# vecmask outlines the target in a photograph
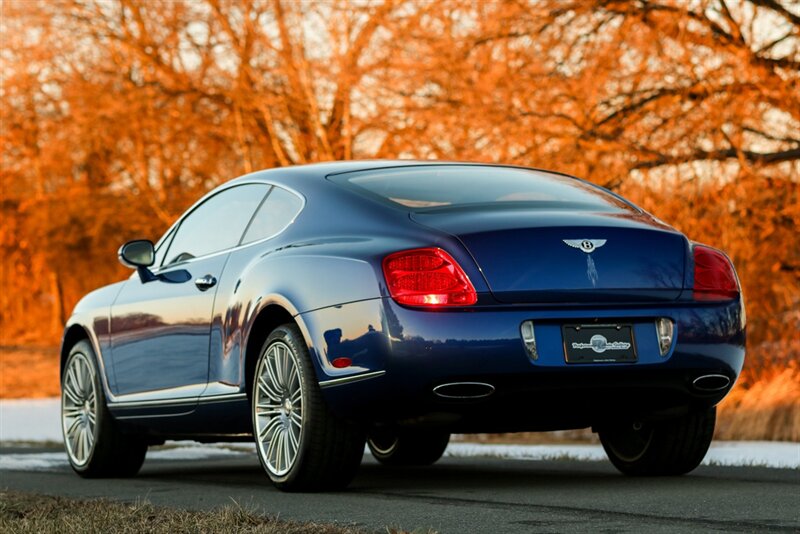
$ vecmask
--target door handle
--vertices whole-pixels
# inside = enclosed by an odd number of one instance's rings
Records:
[[[217,279],[210,274],[204,276],[195,280],[196,287],[202,291],[205,291],[217,284]]]

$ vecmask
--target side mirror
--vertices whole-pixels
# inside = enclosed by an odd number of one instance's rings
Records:
[[[153,243],[148,240],[135,240],[128,242],[121,246],[118,252],[118,257],[121,263],[127,267],[136,269],[149,267],[154,264],[155,256],[155,251]]]
[[[118,257],[121,263],[127,267],[136,269],[143,284],[157,279],[157,276],[150,271],[148,267],[152,266],[155,260],[155,251],[153,243],[148,240],[135,240],[128,242],[121,246],[118,252]]]

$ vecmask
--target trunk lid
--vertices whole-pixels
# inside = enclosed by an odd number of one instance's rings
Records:
[[[411,218],[418,223],[446,232],[459,238],[476,261],[496,299],[505,303],[562,302],[596,302],[674,300],[682,293],[688,241],[682,234],[644,214],[632,211],[598,212],[563,210],[508,209],[502,206],[489,206],[479,208],[425,211],[412,213]]]

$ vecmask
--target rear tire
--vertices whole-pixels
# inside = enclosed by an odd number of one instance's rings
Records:
[[[609,459],[618,470],[627,475],[634,476],[672,476],[685,474],[696,468],[706,455],[712,440],[715,425],[716,407],[700,412],[693,412],[679,418],[651,423],[634,424],[599,430],[599,437]]]
[[[436,431],[379,430],[372,431],[367,442],[372,455],[382,464],[396,466],[431,465],[441,458],[449,442],[450,434],[446,432]]]
[[[129,477],[136,475],[143,464],[148,446],[138,436],[122,433],[108,410],[94,350],[88,341],[83,340],[73,346],[65,362],[62,379],[61,419],[65,447],[71,467],[80,476],[86,478]]]
[[[305,342],[297,326],[293,324],[285,324],[275,329],[265,341],[256,365],[251,398],[254,439],[261,464],[274,485],[284,491],[318,491],[342,489],[352,481],[360,465],[364,449],[365,436],[361,428],[335,416],[324,402]]]

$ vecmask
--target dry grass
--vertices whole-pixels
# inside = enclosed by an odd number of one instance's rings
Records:
[[[756,378],[743,380],[741,384],[737,385],[720,405],[715,437],[719,439],[736,440],[759,440],[800,441],[800,367],[796,361],[791,361],[787,367],[771,369],[760,373]]]
[[[599,444],[599,438],[590,428],[573,430],[544,432],[527,432],[484,434],[455,434],[451,440],[458,442],[497,444],[522,444],[526,445],[555,444],[569,445],[574,444]]]
[[[59,349],[55,347],[16,347],[0,346],[0,398],[35,398],[52,397],[60,395],[59,363]]]
[[[11,533],[105,533],[110,534],[142,532],[172,534],[207,532],[230,533],[295,534],[317,533],[326,534],[357,534],[365,532],[362,528],[310,523],[303,523],[281,520],[274,517],[265,517],[235,504],[211,512],[194,512],[157,507],[147,503],[126,504],[104,500],[76,500],[16,492],[0,492],[0,532]]]

